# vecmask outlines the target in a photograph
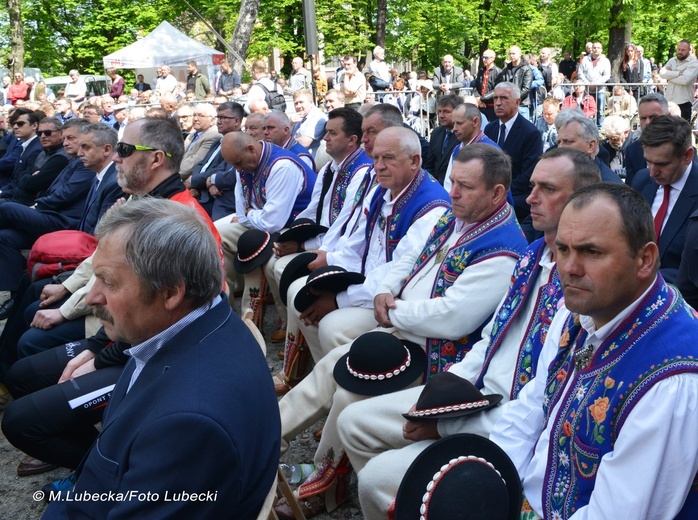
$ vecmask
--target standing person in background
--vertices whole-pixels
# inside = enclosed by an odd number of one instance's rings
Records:
[[[74,102],[79,103],[86,99],[87,89],[85,82],[80,76],[79,72],[75,69],[69,71],[70,82],[66,85],[64,95]]]
[[[107,69],[107,75],[111,78],[112,82],[110,89],[109,95],[116,101],[124,93],[125,83],[124,78],[119,75],[117,69],[113,68]]]
[[[689,41],[684,39],[679,42],[677,46],[676,56],[670,59],[665,66],[660,69],[659,75],[668,81],[665,94],[668,101],[676,103],[681,110],[681,117],[690,122],[693,97],[693,86],[698,75],[698,59],[691,54],[691,45]]]

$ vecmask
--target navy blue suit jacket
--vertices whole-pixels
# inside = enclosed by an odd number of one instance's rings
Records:
[[[15,165],[22,152],[21,141],[19,138],[15,138],[12,134],[8,134],[3,140],[8,145],[4,155],[0,159],[0,189],[11,180],[12,174],[14,171]]]
[[[281,431],[278,406],[267,364],[258,345],[247,328],[233,311],[224,294],[222,301],[167,342],[147,363],[131,389],[126,393],[135,365],[134,359],[129,361],[113,391],[111,400],[105,412],[101,432],[79,471],[74,493],[98,493],[139,491],[159,494],[160,501],[124,501],[52,502],[43,518],[59,518],[67,512],[70,518],[107,518],[109,514],[122,518],[223,519],[255,519],[273,482],[278,467]],[[183,491],[194,493],[217,493],[214,501],[163,501],[167,492],[170,498]]]
[[[13,198],[15,194],[19,189],[17,183],[22,176],[25,170],[32,170],[32,173],[37,156],[43,151],[43,148],[38,137],[37,137],[31,141],[25,150],[20,152],[20,156],[17,160],[14,167],[11,180],[7,185],[3,187],[0,197],[9,199]]]
[[[634,176],[641,170],[647,168],[647,164],[644,155],[643,149],[638,139],[627,146],[625,153],[624,164],[626,172],[626,178],[625,182],[629,185],[632,185]]]
[[[212,160],[206,171],[202,172],[202,168],[206,164],[218,146],[216,142],[211,148],[204,159],[194,169],[190,179],[192,188],[199,190],[200,194],[198,201],[211,216],[214,221],[220,218],[233,214],[235,211],[235,200],[234,189],[236,181],[235,170],[233,166],[225,162],[220,152]],[[211,197],[206,184],[207,179],[215,174],[215,186],[221,191],[222,195],[218,197]]]
[[[517,115],[512,127],[505,141],[501,147],[508,154],[512,161],[512,180],[511,191],[516,209],[517,216],[521,222],[530,212],[530,208],[525,201],[531,191],[530,178],[533,170],[543,152],[543,144],[539,132],[534,125],[520,115]],[[484,133],[495,142],[498,142],[500,120],[494,120],[485,127]]]
[[[676,284],[685,300],[695,309],[698,309],[698,211],[691,215],[686,234],[686,241],[678,274]]]
[[[602,182],[610,182],[623,184],[623,180],[608,166],[597,156],[593,159],[599,168]]]
[[[698,211],[698,163],[693,162],[687,181],[677,200],[675,205],[671,212],[661,233],[659,244],[659,251],[661,266],[661,273],[669,283],[675,283],[685,243],[687,229],[690,217],[694,212]],[[659,185],[650,176],[648,168],[637,173],[631,186],[641,193],[647,202],[652,205]]]
[[[113,205],[115,201],[121,197],[128,197],[117,183],[117,173],[116,166],[113,162],[105,173],[99,185],[95,196],[89,207],[85,205],[87,202],[87,193],[83,199],[83,218],[81,219],[82,231],[93,234],[96,226],[103,214]],[[94,179],[94,172],[92,172],[92,178]]]
[[[455,147],[458,143],[458,140],[451,130],[448,144],[445,150],[443,148],[444,140],[447,130],[444,126],[437,126],[432,132],[430,138],[430,150],[432,170],[428,170],[437,181],[442,185],[444,184],[445,176],[451,156]]]

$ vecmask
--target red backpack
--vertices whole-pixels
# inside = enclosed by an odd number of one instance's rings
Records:
[[[84,232],[75,230],[62,230],[42,235],[34,244],[28,257],[27,268],[33,281],[51,277],[66,271],[75,270],[80,263],[93,254],[97,246],[97,240],[94,236]]]

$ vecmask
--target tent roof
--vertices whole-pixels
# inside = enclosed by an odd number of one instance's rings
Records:
[[[219,63],[224,54],[214,49],[210,48],[187,36],[178,30],[166,21],[163,21],[156,29],[140,40],[103,58],[104,67],[127,68],[126,69],[156,67],[165,64],[172,66],[184,66],[188,60],[194,60],[201,64]]]

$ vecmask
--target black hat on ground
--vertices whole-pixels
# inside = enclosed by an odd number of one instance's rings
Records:
[[[403,414],[406,419],[414,421],[429,420],[470,415],[496,406],[502,399],[502,395],[496,394],[483,395],[470,381],[449,372],[442,372],[436,374],[428,380],[418,400],[414,411]]]
[[[300,218],[291,223],[289,229],[282,233],[276,241],[281,242],[295,241],[300,243],[326,232],[329,228],[317,224],[314,220],[307,218]]]
[[[289,286],[296,280],[311,273],[311,271],[308,267],[308,264],[312,262],[317,258],[317,254],[313,252],[305,252],[298,255],[291,260],[284,269],[279,282],[279,287],[280,297],[284,305],[288,305],[287,300]]]
[[[272,255],[273,243],[278,236],[278,232],[271,235],[265,231],[253,229],[243,232],[238,241],[238,251],[233,260],[234,266],[237,272],[244,274],[250,273],[256,268],[262,266]]]
[[[426,366],[426,355],[422,347],[414,343],[400,339],[393,335],[385,332],[376,331],[363,334],[354,340],[348,353],[338,360],[334,369],[334,377],[337,383],[343,388],[359,395],[374,396],[381,395],[403,389],[419,378],[423,377]]]
[[[335,293],[341,292],[345,290],[351,285],[364,283],[365,276],[359,273],[349,272],[344,268],[337,266],[325,266],[315,270],[309,274],[306,284],[297,294],[294,301],[295,308],[301,312],[305,311],[315,300],[317,297],[311,290],[324,291],[329,291]]]
[[[406,472],[397,494],[395,505],[395,520],[516,520],[520,516],[522,497],[521,481],[513,463],[502,449],[487,438],[472,434],[458,434],[441,439],[427,447],[414,461]]]

